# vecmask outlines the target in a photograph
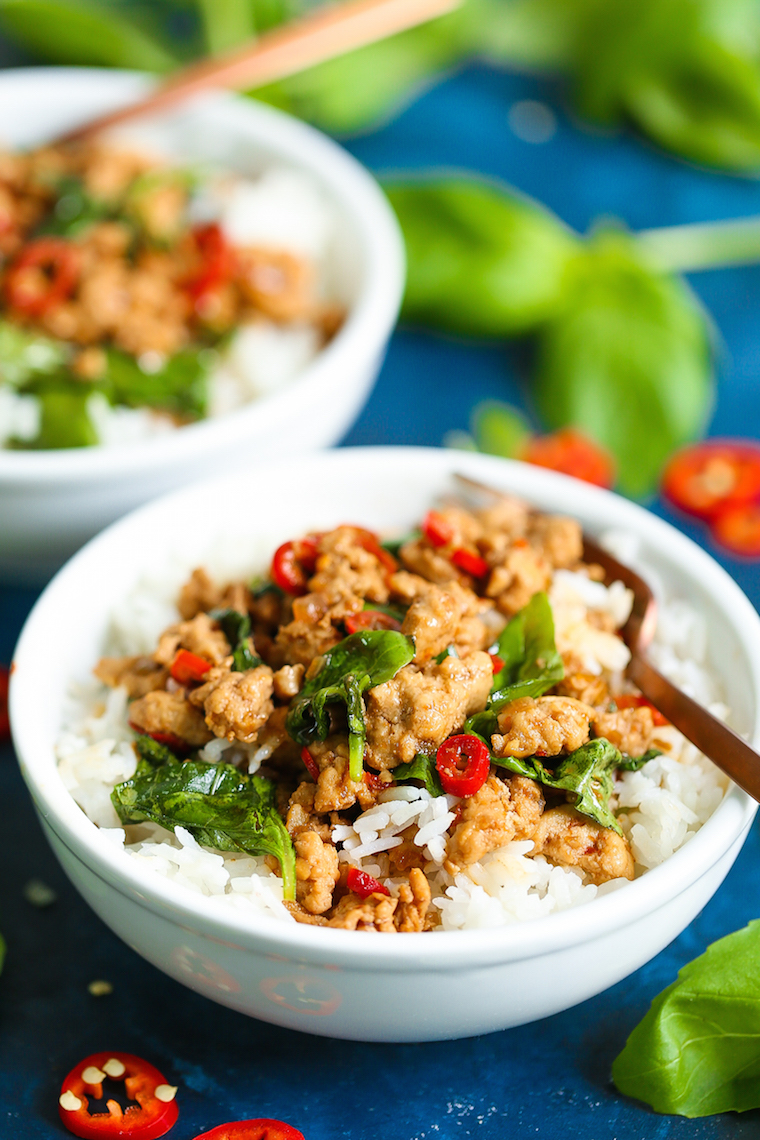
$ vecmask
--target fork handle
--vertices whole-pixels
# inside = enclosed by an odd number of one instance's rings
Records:
[[[756,801],[760,802],[760,755],[735,732],[687,695],[660,673],[641,655],[633,655],[626,673],[650,702],[690,741]]]

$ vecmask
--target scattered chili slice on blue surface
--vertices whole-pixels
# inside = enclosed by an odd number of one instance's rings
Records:
[[[292,1126],[284,1122],[270,1119],[249,1120],[232,1122],[219,1125],[214,1128],[195,1137],[195,1140],[305,1140],[303,1134]]]
[[[436,766],[444,791],[448,794],[465,797],[475,794],[485,783],[488,777],[490,765],[490,754],[486,744],[478,737],[467,733],[447,738],[439,747],[436,756]]]
[[[349,889],[363,899],[364,899],[375,893],[377,893],[387,896],[391,895],[389,889],[371,875],[355,867],[352,867],[348,870],[346,882]]]
[[[754,559],[760,558],[760,501],[731,506],[723,510],[712,520],[711,529],[714,538],[726,551],[738,557]]]
[[[282,544],[275,552],[271,566],[271,576],[276,585],[292,596],[302,596],[308,592],[308,579],[314,572],[317,556],[317,537],[309,535],[301,539],[292,540]]]
[[[560,472],[601,487],[608,488],[613,486],[615,479],[614,463],[610,455],[598,444],[574,428],[567,427],[550,434],[532,437],[521,451],[519,458],[526,462]]]
[[[748,440],[708,440],[682,449],[673,456],[666,467],[662,481],[662,494],[675,506],[686,513],[701,518],[712,519],[726,510],[760,500],[760,445]]]
[[[170,666],[170,673],[173,679],[183,685],[202,681],[212,667],[208,660],[185,649],[179,649],[176,654]]]
[[[170,1130],[177,1121],[176,1087],[169,1085],[161,1072],[148,1062],[133,1054],[117,1052],[100,1052],[86,1057],[64,1079],[59,1100],[59,1116],[67,1129],[84,1140],[118,1137],[130,1140],[156,1140]],[[101,1106],[103,1098],[103,1082],[108,1078],[115,1081],[123,1080],[127,1097],[136,1103],[122,1109],[116,1100],[110,1098]]]

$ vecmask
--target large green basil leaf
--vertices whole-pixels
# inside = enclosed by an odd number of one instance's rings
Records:
[[[276,808],[276,787],[273,781],[257,776],[249,776],[227,763],[207,764],[199,761],[169,762],[156,767],[148,760],[141,760],[134,776],[114,788],[110,799],[124,824],[150,820],[172,831],[178,826],[186,828],[199,843],[225,851],[244,851],[251,854],[271,854],[280,860],[286,900],[295,898],[295,856],[290,837]]]
[[[760,922],[756,920],[743,929],[717,941],[679,972],[677,981],[659,995],[640,1024],[633,1031],[612,1068],[613,1078],[620,1092],[649,1104],[658,1112],[692,1118],[732,1111],[742,1112],[760,1107]]]
[[[530,331],[554,313],[560,304],[565,266],[579,247],[576,239],[557,218],[537,204],[502,186],[461,177],[439,181],[389,185],[385,187],[401,224],[407,246],[408,274],[403,313],[404,318],[462,333],[483,336],[510,336]]]
[[[741,170],[760,167],[760,69],[757,61],[760,18],[757,6],[738,0],[615,0],[574,0],[577,17],[571,73],[574,77],[576,99],[582,114],[607,124],[629,117],[661,144],[696,161]]]
[[[346,707],[349,736],[350,774],[352,779],[361,779],[365,739],[363,692],[392,679],[414,656],[414,642],[397,631],[361,630],[342,640],[323,656],[323,663],[317,674],[308,680],[291,704],[286,721],[286,730],[297,743],[307,745],[313,741],[326,739],[330,728],[329,705],[342,704]]]
[[[0,27],[36,55],[54,62],[113,66],[160,72],[169,71],[176,63],[176,59],[157,39],[147,34],[109,5],[90,3],[85,0],[0,0]]]
[[[708,329],[704,315],[682,281],[654,272],[637,256],[634,242],[622,233],[606,232],[596,235],[568,269],[562,309],[541,332],[534,392],[538,409],[549,427],[574,425],[610,450],[617,461],[620,486],[628,495],[645,496],[653,490],[666,460],[676,448],[701,434],[713,401],[713,374]]]

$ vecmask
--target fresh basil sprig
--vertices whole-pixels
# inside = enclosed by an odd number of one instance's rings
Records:
[[[349,738],[349,769],[351,780],[361,780],[366,733],[365,728],[363,695],[367,690],[390,680],[414,658],[414,642],[397,631],[362,630],[348,636],[327,652],[318,673],[308,680],[290,706],[286,721],[286,730],[297,743],[307,745],[315,740],[325,740],[330,730],[329,705],[342,704],[346,709]]]
[[[538,592],[506,625],[497,642],[496,653],[505,663],[501,671],[494,676],[492,688],[485,710],[470,717],[465,724],[465,731],[477,734],[489,741],[491,736],[498,731],[497,714],[509,703],[522,697],[538,697],[562,679],[564,672],[563,661],[556,648],[553,617],[548,597],[544,592]]]
[[[657,997],[641,1023],[634,1029],[612,1068],[613,1080],[622,1093],[651,1105],[657,1112],[693,1118],[731,1111],[743,1112],[760,1106],[760,923],[757,919],[744,928],[713,943],[702,955],[681,969],[677,980]]]
[[[209,764],[198,761],[181,762],[173,758],[155,767],[152,760],[140,759],[135,775],[114,788],[110,799],[124,824],[150,820],[172,831],[178,826],[186,828],[199,843],[225,851],[242,851],[252,854],[271,854],[280,861],[285,899],[295,899],[295,855],[290,837],[276,808],[276,784],[260,776],[249,776],[228,763]]]

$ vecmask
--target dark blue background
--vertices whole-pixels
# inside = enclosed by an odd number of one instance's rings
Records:
[[[64,878],[41,836],[8,745],[0,750],[0,924],[9,945],[0,986],[0,1137],[61,1137],[56,1102],[61,1080],[72,1065],[88,1052],[111,1048],[144,1054],[179,1085],[180,1120],[171,1136],[185,1140],[222,1121],[253,1116],[287,1118],[311,1140],[437,1140],[473,1136],[488,1140],[533,1136],[571,1140],[759,1136],[760,1112],[694,1121],[657,1115],[617,1094],[609,1080],[610,1063],[656,993],[711,941],[760,915],[758,826],[718,895],[679,939],[631,978],[578,1008],[530,1026],[461,1042],[399,1046],[331,1042],[268,1026],[219,1007],[164,977],[120,942],[94,917]],[[376,173],[428,167],[469,168],[503,178],[542,200],[571,225],[583,231],[600,215],[615,216],[638,228],[760,213],[759,183],[695,170],[627,134],[608,136],[580,129],[564,112],[557,88],[546,82],[473,67],[430,91],[386,129],[348,143],[351,150]],[[375,392],[346,442],[353,444],[401,443],[439,445],[446,430],[466,428],[473,403],[495,396],[530,409],[516,354],[499,346],[464,343],[402,329],[394,338]],[[760,436],[758,313],[760,309],[760,267],[700,274],[691,282],[713,316],[720,336],[719,391],[710,433]],[[523,98],[547,101],[558,115],[558,131],[549,142],[537,146],[518,140],[507,127],[508,107]],[[0,660],[7,661],[35,592],[0,588]],[[23,885],[35,875],[55,887],[59,900],[43,911],[24,901]],[[760,590],[757,565],[721,559],[758,606]],[[90,997],[86,985],[96,977],[111,980],[115,991],[108,997]],[[703,543],[703,532],[672,519]]]

